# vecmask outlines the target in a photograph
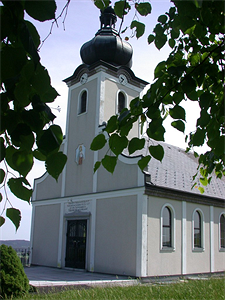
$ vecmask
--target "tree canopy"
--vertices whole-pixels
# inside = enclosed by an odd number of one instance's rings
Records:
[[[19,1],[2,1],[2,7],[0,5],[1,27],[1,97],[0,160],[4,166],[0,169],[0,180],[1,188],[0,201],[5,201],[2,211],[6,210],[6,215],[14,224],[17,230],[20,224],[21,216],[20,211],[12,206],[7,191],[6,184],[16,197],[29,203],[32,193],[32,189],[29,182],[26,178],[33,166],[35,159],[45,162],[47,172],[57,180],[66,162],[67,158],[60,150],[60,146],[63,140],[63,136],[61,128],[53,123],[55,116],[52,112],[48,104],[53,102],[58,95],[57,91],[51,86],[51,81],[48,72],[45,67],[41,65],[38,50],[40,43],[40,38],[36,28],[32,23],[24,19],[25,13],[34,19],[42,22],[46,20],[56,20],[56,4],[54,0],[46,1]],[[0,225],[4,225],[5,219],[0,215]],[[10,207],[6,208],[9,202]]]
[[[196,130],[185,136],[185,140],[188,144],[187,151],[197,147],[207,144],[210,150],[200,155],[194,152],[199,162],[200,181],[203,186],[198,187],[204,193],[204,187],[210,182],[213,171],[219,179],[225,175],[225,147],[224,84],[225,24],[224,20],[225,14],[224,1],[181,0],[177,1],[172,0],[172,5],[168,12],[158,17],[158,22],[148,37],[148,44],[154,43],[159,50],[167,44],[172,48],[168,58],[157,65],[154,72],[154,81],[145,95],[141,98],[136,98],[131,101],[129,108],[125,108],[119,115],[112,116],[108,121],[104,130],[108,135],[108,140],[102,132],[92,142],[91,149],[95,151],[103,148],[107,141],[111,155],[106,154],[95,166],[95,171],[102,165],[110,172],[114,171],[118,157],[127,146],[130,154],[144,147],[145,139],[136,137],[128,141],[128,135],[135,121],[140,122],[142,129],[147,122],[145,134],[153,142],[149,149],[149,154],[139,160],[138,165],[143,170],[152,158],[162,161],[164,154],[163,146],[157,142],[164,141],[165,128],[163,123],[169,115],[172,119],[171,126],[181,132],[185,132],[186,113],[181,101],[194,101],[199,104],[200,114],[196,124]],[[150,15],[152,8],[150,2],[130,1],[117,1],[114,6],[115,12],[119,18],[123,18],[131,9],[130,3],[133,3],[138,14],[142,16]],[[130,26],[135,32],[137,39],[145,33],[145,24],[134,18]],[[109,4],[109,1],[96,1],[95,4],[102,9]],[[193,174],[193,181],[197,174]]]

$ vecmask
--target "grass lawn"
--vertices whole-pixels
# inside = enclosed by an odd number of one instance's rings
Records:
[[[156,299],[175,300],[179,299],[196,300],[220,300],[225,299],[225,278],[214,278],[203,280],[185,280],[178,283],[162,284],[139,284],[135,286],[125,286],[97,288],[79,289],[70,289],[59,292],[54,292],[54,290],[50,293],[31,293],[22,298],[28,300],[35,299],[66,299],[75,300],[80,299],[84,300],[88,299],[95,300],[102,299],[100,300],[116,299],[121,300],[126,299],[133,300],[137,299],[142,300],[149,299],[153,300]]]

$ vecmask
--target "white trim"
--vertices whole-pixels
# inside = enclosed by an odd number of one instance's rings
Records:
[[[139,277],[143,277],[147,276],[147,196],[145,196],[141,193],[139,193],[137,197],[137,229],[136,260],[136,276]]]
[[[176,249],[175,244],[176,246],[176,239],[175,241],[176,233],[176,220],[175,211],[173,207],[170,203],[167,203],[162,206],[160,216],[160,250],[162,251],[166,251],[170,250],[175,251]],[[163,211],[165,207],[167,207],[170,209],[171,213],[171,248],[165,247],[163,247]]]
[[[126,92],[122,89],[118,89],[116,95],[116,101],[115,110],[115,114],[119,114],[118,107],[118,98],[119,98],[118,96],[120,92],[124,95],[125,99],[125,108],[128,108],[128,96]]]
[[[124,155],[120,155],[119,154],[118,159],[125,164],[132,165],[130,164],[136,165],[140,159],[141,157],[141,155],[133,157],[129,157]]]
[[[201,251],[205,251],[205,224],[203,211],[199,208],[197,208],[193,211],[192,218],[192,251],[196,252]],[[201,247],[199,248],[195,248],[194,245],[194,215],[197,210],[200,214],[201,220]]]
[[[181,274],[186,274],[187,256],[187,233],[186,216],[187,208],[186,201],[182,201],[182,228],[181,237],[182,241],[181,250],[181,266],[182,270]]]
[[[33,264],[32,263],[32,258],[33,248],[33,244],[34,228],[34,224],[35,210],[35,206],[32,206],[32,212],[31,225],[30,240],[30,250],[29,261],[29,265]]]
[[[89,249],[90,253],[89,260],[90,258],[89,264],[89,268],[87,269],[91,272],[94,272],[94,268],[95,252],[95,237],[96,219],[96,199],[93,199],[92,202],[91,212],[90,229],[90,245]]]
[[[214,207],[212,206],[210,206],[210,236],[210,272],[214,272]]]
[[[105,112],[104,114],[105,106],[105,72],[100,71],[98,78],[98,82],[97,84],[98,88],[96,102],[96,117],[97,115],[96,123],[96,127],[97,127],[103,123],[105,121],[104,118]]]
[[[70,118],[71,104],[72,90],[73,89],[69,88],[68,95],[68,103],[67,110],[66,127],[66,135],[64,149],[63,153],[67,156],[68,154],[68,144],[69,126],[69,116]],[[61,193],[61,197],[64,197],[65,195],[66,182],[66,178],[67,162],[62,172],[62,178]]]
[[[62,253],[63,237],[63,224],[64,210],[64,206],[62,202],[60,205],[60,211],[59,228],[59,232],[58,249],[58,257],[57,266],[58,268],[62,268]]]
[[[77,108],[77,115],[78,117],[83,115],[87,113],[88,111],[88,89],[86,88],[82,88],[84,89],[81,89],[78,95]],[[81,98],[82,94],[86,91],[87,95],[86,102],[86,110],[84,112],[80,113],[81,107]]]
[[[140,193],[144,194],[145,190],[144,186],[140,187],[134,188],[114,191],[101,192],[97,193],[92,193],[83,195],[69,196],[63,198],[47,199],[39,200],[32,203],[33,206],[40,206],[52,204],[65,203],[72,200],[73,201],[81,201],[93,199],[102,199],[106,198],[110,193],[110,197],[119,197],[128,196]]]
[[[218,233],[219,240],[218,241],[219,251],[225,251],[225,248],[221,248],[221,224],[220,220],[222,215],[224,215],[225,218],[225,211],[224,211],[222,212],[221,212],[219,216],[219,219],[218,226],[219,224],[218,228],[219,232]]]

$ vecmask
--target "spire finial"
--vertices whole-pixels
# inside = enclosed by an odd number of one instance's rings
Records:
[[[107,8],[102,11],[101,12],[100,20],[101,24],[101,29],[107,27],[115,28],[115,24],[117,20],[116,14],[115,13],[112,7],[110,6],[107,7]]]

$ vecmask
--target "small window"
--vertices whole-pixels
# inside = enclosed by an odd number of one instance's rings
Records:
[[[172,247],[172,228],[171,217],[171,213],[170,209],[167,206],[163,209],[162,224],[163,222],[162,227],[163,230],[162,235],[162,246],[165,247]]]
[[[200,211],[195,211],[194,218],[194,248],[201,248],[202,246],[202,233],[201,216],[199,212]]]
[[[126,106],[125,96],[123,92],[119,92],[118,95],[118,113],[120,113]]]
[[[220,218],[220,248],[225,248],[225,216],[223,213]]]
[[[85,91],[87,90],[83,91],[80,97],[79,102],[79,107],[78,114],[82,114],[82,113],[86,112],[87,108],[87,91]]]

